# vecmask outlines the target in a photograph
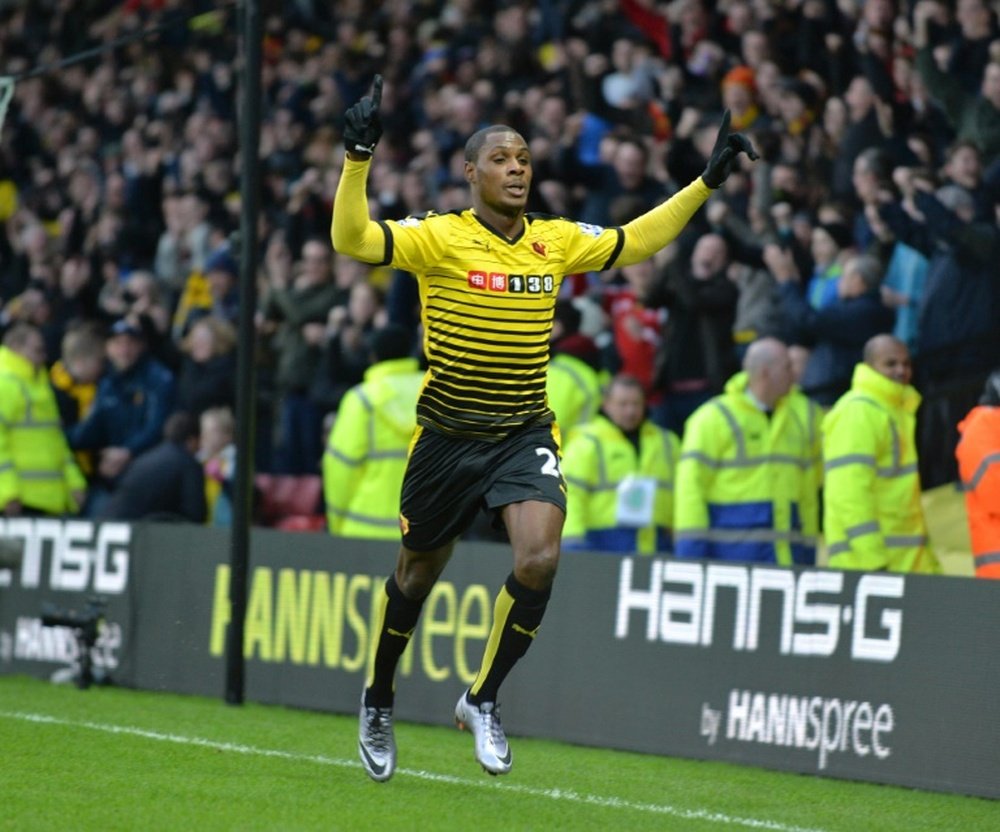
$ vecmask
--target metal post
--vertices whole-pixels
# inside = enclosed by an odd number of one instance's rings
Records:
[[[236,413],[236,457],[231,545],[229,598],[231,611],[226,643],[226,677],[225,700],[231,704],[242,704],[244,697],[244,641],[250,530],[252,515],[256,395],[255,390],[255,331],[257,248],[257,223],[260,199],[259,152],[261,80],[262,27],[258,0],[244,0],[240,5],[241,54],[239,110],[239,143],[241,163],[241,187],[239,307]]]

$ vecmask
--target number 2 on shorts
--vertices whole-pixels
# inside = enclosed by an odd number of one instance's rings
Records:
[[[558,457],[548,448],[540,447],[536,449],[536,455],[545,457],[545,461],[542,465],[541,469],[541,473],[545,475],[549,475],[561,480],[562,476],[559,466]]]

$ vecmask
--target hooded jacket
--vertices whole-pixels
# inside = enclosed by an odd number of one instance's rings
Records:
[[[830,566],[835,568],[933,573],[941,572],[931,548],[922,507],[914,421],[922,397],[912,386],[895,382],[865,364],[855,366],[851,390],[842,396],[823,420],[824,491],[824,527]]]
[[[727,382],[725,393],[700,406],[686,423],[678,472],[675,503],[676,555],[682,557],[777,563],[781,565],[808,564],[815,561],[817,491],[814,436],[804,417],[803,408],[793,401],[793,394],[782,397],[768,416],[748,396],[748,376],[742,371]]]

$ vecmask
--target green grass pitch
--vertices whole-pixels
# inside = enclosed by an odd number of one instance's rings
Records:
[[[1000,802],[767,771],[754,768],[594,749],[512,736],[515,766],[505,778],[490,778],[474,763],[471,736],[450,728],[398,724],[399,768],[389,784],[369,782],[356,758],[356,718],[251,704],[235,707],[218,700],[112,688],[77,689],[22,677],[0,677],[0,830],[181,830],[188,832],[207,830],[503,830],[772,830],[776,832],[890,830],[987,830],[1000,828]]]

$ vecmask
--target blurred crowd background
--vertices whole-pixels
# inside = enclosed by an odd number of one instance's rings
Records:
[[[824,407],[846,391],[863,345],[876,332],[893,331],[910,347],[923,403],[918,434],[924,487],[955,480],[956,427],[1000,362],[1000,50],[996,3],[874,0],[551,0],[538,2],[455,0],[265,1],[261,158],[263,187],[258,250],[256,469],[265,474],[318,475],[327,430],[343,396],[372,364],[372,334],[388,326],[405,328],[413,356],[420,356],[419,302],[411,276],[342,259],[330,246],[331,206],[344,155],[340,134],[344,109],[369,91],[374,72],[385,76],[382,138],[370,173],[371,216],[388,218],[467,207],[470,198],[462,175],[464,141],[480,126],[500,121],[518,129],[531,145],[535,177],[530,208],[601,225],[620,225],[668,197],[702,172],[725,107],[763,157],[733,176],[670,247],[645,264],[566,279],[563,298],[578,311],[556,345],[610,375],[624,370],[642,381],[654,421],[681,434],[686,416],[724,386],[751,340],[771,334],[794,346],[799,384]],[[87,516],[107,516],[131,468],[167,435],[199,462],[222,490],[231,474],[239,265],[230,241],[239,224],[238,29],[233,5],[175,0],[35,0],[0,3],[0,74],[18,78],[0,138],[0,332],[27,321],[42,333],[45,363],[59,396],[61,425],[88,478]],[[33,69],[121,40],[89,59],[27,77]]]

